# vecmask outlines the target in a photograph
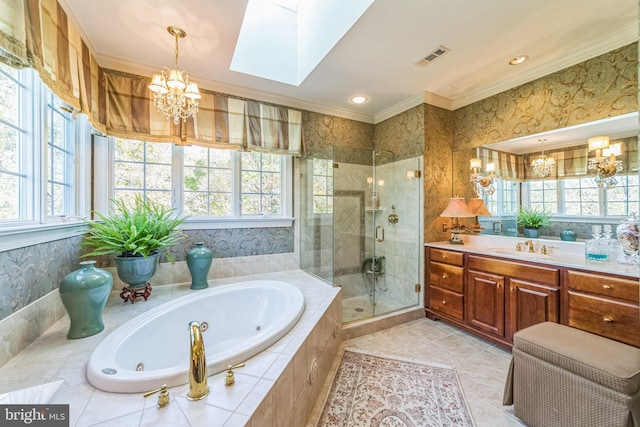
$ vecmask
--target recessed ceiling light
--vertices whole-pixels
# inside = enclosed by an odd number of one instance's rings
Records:
[[[367,101],[367,97],[363,96],[355,96],[351,98],[352,103],[361,104]]]
[[[526,61],[529,57],[526,55],[520,55],[522,56],[517,56],[510,60],[509,63],[511,65],[517,65],[521,64]]]

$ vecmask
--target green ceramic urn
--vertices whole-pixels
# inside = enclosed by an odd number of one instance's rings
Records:
[[[62,302],[70,318],[70,327],[66,338],[73,339],[82,338],[94,335],[100,332],[105,328],[102,319],[102,313],[113,285],[113,277],[108,271],[94,267],[95,261],[85,261],[80,263],[81,268],[66,275],[60,283],[59,292]]]

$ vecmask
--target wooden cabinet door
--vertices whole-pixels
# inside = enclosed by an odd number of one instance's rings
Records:
[[[559,322],[559,291],[557,288],[544,286],[525,281],[510,278],[509,283],[508,303],[509,317],[507,339],[512,342],[514,333],[519,330],[535,324],[547,321]]]
[[[505,330],[504,295],[504,286],[505,280],[503,276],[474,271],[469,271],[468,275],[468,279],[466,307],[467,323],[475,328],[500,337],[504,337]]]

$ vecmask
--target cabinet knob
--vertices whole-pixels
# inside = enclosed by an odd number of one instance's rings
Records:
[[[444,274],[442,274],[442,279],[447,279],[448,277],[446,273]]]
[[[447,301],[446,303],[446,300],[443,300],[442,303],[444,305],[446,305]]]
[[[603,284],[602,287],[603,289],[608,290],[612,290],[613,288],[613,286],[609,284]]]
[[[513,286],[511,286],[510,289],[511,292],[514,292],[515,291],[515,287]]]
[[[447,259],[448,259],[447,255],[442,255],[442,259],[446,260]]]
[[[497,283],[499,284],[496,284],[497,289],[500,289],[501,288],[501,284]]]
[[[613,319],[609,317],[604,317],[603,320],[604,322],[609,323],[613,323]]]

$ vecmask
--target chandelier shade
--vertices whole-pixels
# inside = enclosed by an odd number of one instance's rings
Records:
[[[186,32],[181,28],[174,26],[170,26],[166,29],[171,35],[175,37],[175,68],[171,69],[165,68],[160,73],[152,75],[151,82],[148,87],[153,94],[154,107],[168,118],[173,120],[174,124],[179,124],[181,120],[184,121],[198,112],[198,101],[201,97],[198,86],[195,82],[190,81],[189,77],[185,72],[180,70],[178,61],[179,55],[179,38],[186,38]]]

